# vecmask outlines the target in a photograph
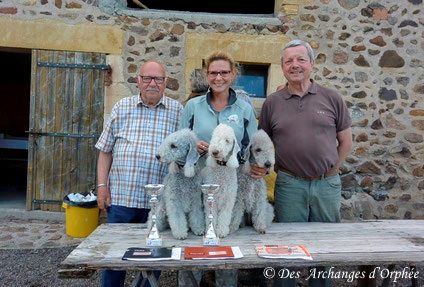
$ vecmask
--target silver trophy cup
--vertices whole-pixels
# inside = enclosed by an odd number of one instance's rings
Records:
[[[162,239],[159,234],[156,223],[156,221],[157,215],[156,217],[157,210],[158,196],[161,192],[164,186],[163,184],[147,184],[149,185],[145,185],[145,190],[150,197],[149,203],[151,207],[152,217],[151,215],[152,222],[151,227],[147,236],[146,241],[146,245],[150,247],[153,247],[162,246]]]
[[[212,246],[220,245],[219,244],[219,237],[216,235],[213,223],[213,219],[214,219],[213,215],[214,201],[215,203],[214,196],[216,192],[219,187],[219,185],[215,184],[203,184],[201,187],[202,191],[207,198],[208,199],[206,199],[209,212],[208,213],[208,224],[205,236],[203,238],[203,245]]]

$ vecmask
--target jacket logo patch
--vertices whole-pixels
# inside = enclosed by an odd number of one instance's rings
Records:
[[[229,116],[228,115],[227,122],[229,123],[233,123],[238,124],[239,120],[239,119],[238,115],[234,114]]]

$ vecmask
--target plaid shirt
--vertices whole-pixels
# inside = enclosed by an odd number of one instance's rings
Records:
[[[144,186],[153,183],[161,183],[167,171],[167,166],[156,159],[157,149],[165,137],[177,130],[183,106],[176,100],[163,96],[158,104],[152,108],[145,105],[138,95],[122,99],[113,107],[110,118],[106,124],[102,133],[95,147],[101,151],[108,153],[112,151],[113,159],[109,177],[109,186],[112,197],[112,204],[134,208],[149,208]]]

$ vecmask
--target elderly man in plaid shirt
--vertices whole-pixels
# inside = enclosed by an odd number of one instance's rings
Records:
[[[98,166],[97,171],[98,183],[97,187],[98,205],[100,209],[107,210],[107,217],[108,223],[142,223],[146,222],[149,210],[144,185],[152,183],[161,183],[167,171],[167,166],[159,162],[155,157],[158,147],[166,136],[177,130],[181,113],[183,108],[179,102],[163,95],[166,85],[166,75],[165,68],[161,63],[154,61],[148,61],[141,66],[137,81],[140,94],[122,99],[113,107],[110,117],[96,145],[99,150]],[[106,270],[102,277],[102,286],[124,286],[125,276],[125,271],[118,271]]]

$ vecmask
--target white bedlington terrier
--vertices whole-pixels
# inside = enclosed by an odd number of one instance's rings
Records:
[[[203,208],[202,195],[200,186],[202,181],[199,168],[196,164],[199,158],[196,148],[196,144],[198,140],[194,132],[188,129],[182,129],[167,136],[159,147],[158,152],[156,156],[158,160],[169,164],[169,171],[164,180],[164,184],[163,199],[160,205],[163,211],[163,205],[173,236],[178,239],[183,239],[187,238],[189,228],[195,235],[202,235],[205,231],[205,221]],[[158,229],[162,230],[166,228],[166,219],[162,212],[157,221]]]
[[[267,190],[264,178],[256,179],[250,176],[250,165],[254,164],[258,166],[269,170],[272,169],[275,163],[275,152],[273,144],[268,135],[262,130],[258,130],[253,136],[247,148],[243,157],[245,163],[240,166],[238,174],[238,189],[237,196],[233,211],[231,226],[230,228],[232,232],[238,229],[246,212],[249,217],[255,230],[261,234],[266,232],[266,228],[270,226],[274,217],[274,211],[273,206],[267,201]]]
[[[235,201],[237,192],[237,169],[239,166],[237,154],[240,150],[233,129],[229,126],[224,124],[220,124],[214,129],[208,151],[208,156],[206,160],[206,165],[202,172],[204,183],[209,184],[218,184],[219,187],[214,198],[215,200],[212,212],[213,216],[213,223],[218,237],[224,237],[228,235],[230,231],[231,216]],[[205,201],[205,218],[209,213],[209,207]]]

